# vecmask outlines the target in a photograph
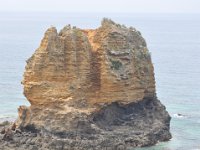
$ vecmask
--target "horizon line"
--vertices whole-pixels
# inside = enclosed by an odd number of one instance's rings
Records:
[[[6,10],[0,10],[1,13],[74,13],[74,14],[78,13],[76,14],[80,13],[89,14],[87,13],[106,14],[104,13],[111,14],[200,14],[200,12],[95,12],[79,11],[80,12],[74,11],[45,11],[47,10],[41,11],[31,11],[27,10],[29,11],[23,10],[24,11],[12,10],[14,11]]]

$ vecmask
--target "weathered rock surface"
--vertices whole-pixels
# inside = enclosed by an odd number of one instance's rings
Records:
[[[145,41],[139,32],[133,28],[129,28],[115,23],[108,19],[104,19],[101,26],[97,29],[84,30],[69,25],[65,27],[58,33],[55,27],[49,28],[46,32],[39,47],[27,62],[23,83],[24,87],[24,93],[31,105],[30,107],[20,106],[19,111],[19,117],[16,123],[17,127],[24,132],[40,133],[39,137],[44,136],[51,137],[48,144],[41,142],[35,142],[36,147],[41,150],[44,145],[49,149],[125,149],[128,147],[132,147],[153,145],[159,141],[169,140],[171,137],[169,130],[170,117],[165,108],[156,97],[155,83],[153,65]],[[46,138],[41,138],[42,142]],[[31,149],[29,146],[25,149]],[[24,138],[23,134],[19,134]]]

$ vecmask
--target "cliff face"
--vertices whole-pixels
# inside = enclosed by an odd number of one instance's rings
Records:
[[[84,30],[67,26],[58,33],[54,27],[47,30],[40,46],[33,55],[27,62],[26,70],[24,76],[24,93],[25,95],[32,105],[41,105],[47,103],[70,101],[75,104],[82,102],[91,105],[105,103],[119,102],[126,103],[135,102],[141,100],[145,97],[154,97],[155,91],[155,83],[152,63],[145,41],[137,31],[129,28],[123,27],[108,20],[104,20],[101,27],[95,30]]]
[[[101,145],[103,141],[109,140],[113,146],[119,142],[134,146],[141,146],[154,144],[158,141],[166,140],[170,138],[169,125],[170,118],[163,105],[158,101],[156,97],[154,73],[150,55],[145,42],[139,31],[133,28],[129,28],[115,23],[108,19],[104,19],[101,26],[97,29],[83,30],[69,25],[65,27],[58,33],[56,28],[52,27],[47,30],[43,38],[39,47],[27,62],[23,83],[24,87],[24,94],[30,103],[30,107],[21,106],[19,109],[19,117],[17,123],[20,129],[35,131],[41,131],[59,136],[63,138],[71,139],[79,137],[83,137],[92,142],[84,143],[86,146]],[[91,137],[95,139],[96,143],[92,140]]]

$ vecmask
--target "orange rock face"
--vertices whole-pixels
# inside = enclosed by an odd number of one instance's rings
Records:
[[[124,147],[128,146],[132,147],[152,145],[159,141],[165,141],[171,138],[169,130],[170,117],[165,108],[156,97],[154,71],[149,52],[145,41],[141,35],[136,29],[117,24],[108,19],[104,19],[99,28],[86,30],[73,27],[69,25],[65,27],[58,33],[54,27],[48,29],[45,34],[39,47],[27,62],[23,81],[24,89],[24,93],[31,105],[30,107],[22,106],[19,107],[19,116],[16,122],[17,127],[25,131],[45,133],[54,137],[58,137],[63,143],[67,149],[90,149],[93,147],[100,150],[109,148],[116,149],[120,145]],[[47,143],[48,149],[56,149],[53,143]]]
[[[115,23],[107,19],[103,19],[101,27],[93,30],[86,30],[68,26],[64,27],[59,34],[54,27],[48,29],[39,47],[27,62],[26,70],[24,74],[24,78],[23,82],[24,88],[24,94],[32,105],[44,105],[57,102],[84,103],[91,106],[96,104],[100,104],[116,102],[127,103],[139,101],[146,97],[155,97],[155,84],[153,67],[150,55],[146,46],[146,42],[142,37],[139,32],[132,28],[128,28]]]

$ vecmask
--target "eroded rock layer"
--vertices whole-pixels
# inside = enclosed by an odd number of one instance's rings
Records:
[[[40,46],[33,55],[27,62],[26,70],[24,76],[24,93],[25,95],[32,105],[40,105],[58,102],[70,101],[76,104],[77,102],[86,101],[88,105],[117,102],[127,103],[134,102],[141,100],[145,97],[154,97],[155,91],[155,83],[152,63],[147,49],[145,40],[142,37],[139,32],[131,28],[127,28],[108,20],[104,20],[101,27],[95,30],[83,30],[78,28],[67,26],[62,29],[59,34],[54,27],[47,30]]]
[[[83,30],[69,25],[65,27],[58,33],[55,27],[49,28],[46,32],[39,47],[27,62],[23,83],[24,87],[24,93],[31,105],[30,107],[21,106],[19,109],[19,117],[17,123],[18,127],[24,130],[49,134],[68,140],[72,141],[86,147],[92,146],[100,146],[99,150],[105,146],[105,142],[113,148],[120,143],[125,146],[142,146],[154,144],[159,141],[162,141],[170,139],[169,127],[170,117],[162,104],[158,101],[156,97],[154,73],[150,55],[145,42],[139,31],[131,27],[129,28],[115,23],[108,19],[104,19],[100,27],[96,29]],[[68,148],[73,145],[68,144]]]

